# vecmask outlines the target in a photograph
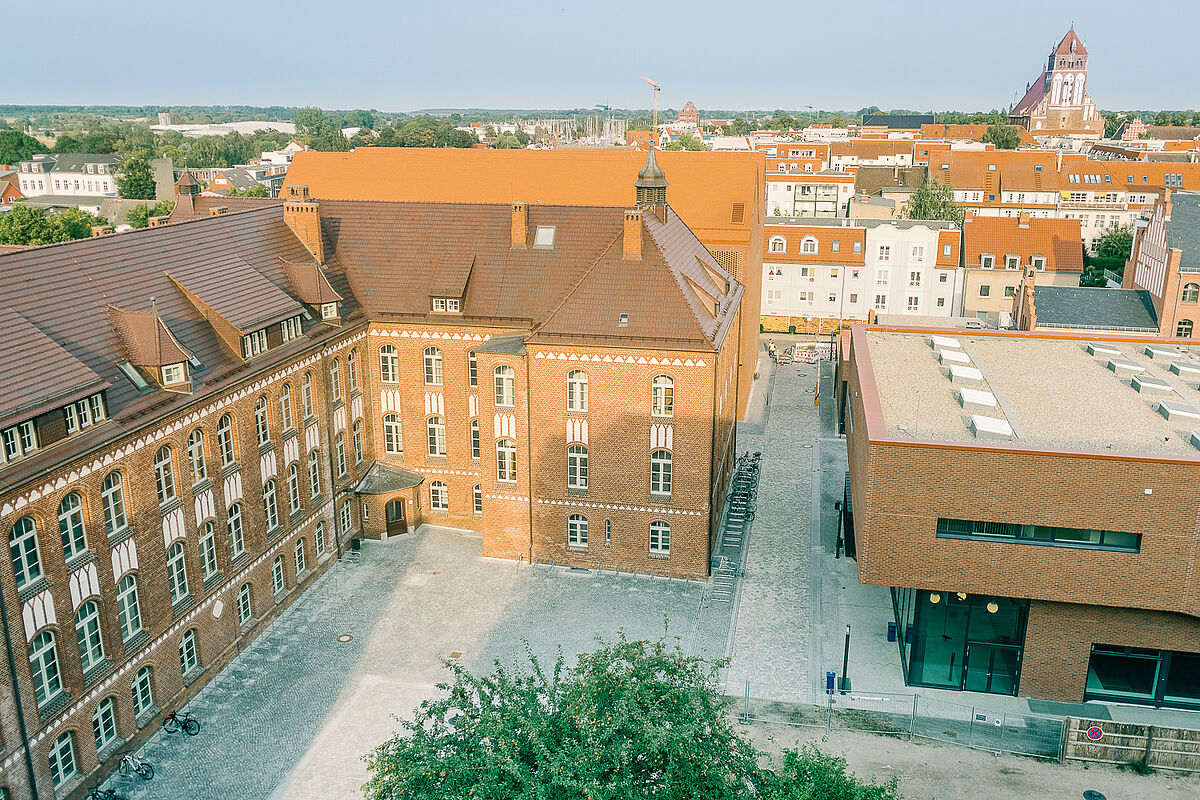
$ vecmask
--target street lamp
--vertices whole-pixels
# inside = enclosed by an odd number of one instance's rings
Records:
[[[851,626],[847,623],[845,631],[845,637],[842,675],[839,679],[839,690],[843,695],[851,690],[851,681],[847,674],[848,666],[848,653],[850,644]]]

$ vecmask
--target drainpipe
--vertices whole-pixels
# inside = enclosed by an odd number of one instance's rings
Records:
[[[531,414],[532,398],[530,373],[531,369],[527,349],[524,360],[525,365],[527,389],[526,406],[526,440],[527,462],[527,487],[530,494],[528,502],[529,535],[528,552],[529,564],[533,563],[533,554],[532,556],[534,537],[533,528],[534,524],[533,515],[534,489],[532,481],[532,425]]]
[[[3,621],[3,630],[18,720],[25,762],[30,789],[33,800],[39,800],[40,796],[37,788],[32,759],[31,749],[20,690],[17,681],[17,674],[4,593],[0,588],[0,617]]]
[[[338,505],[339,489],[334,453],[333,439],[334,435],[334,415],[332,398],[328,388],[323,393],[325,400],[327,419],[326,435],[325,436],[330,478],[331,498],[333,509],[333,526],[335,534],[335,551],[339,560],[342,554],[341,537],[341,517]],[[322,345],[321,365],[323,370],[322,381],[327,383],[329,376],[328,360]]]

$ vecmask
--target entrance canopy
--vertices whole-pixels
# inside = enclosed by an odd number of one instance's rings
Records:
[[[384,495],[412,488],[422,483],[425,477],[418,473],[375,461],[352,489],[353,493],[361,495]]]

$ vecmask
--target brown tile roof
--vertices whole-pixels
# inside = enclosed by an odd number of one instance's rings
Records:
[[[0,374],[5,378],[0,383],[0,423],[10,425],[32,417],[46,410],[65,405],[107,387],[105,380],[20,314],[10,308],[0,308],[0,329],[4,335],[5,346],[0,354]]]
[[[181,345],[170,331],[161,317],[155,311],[137,311],[120,309],[110,305],[107,309],[115,331],[123,346],[130,362],[135,365],[156,367],[184,362],[192,358],[193,353]]]
[[[886,156],[905,154],[912,155],[915,143],[911,140],[875,140],[854,139],[850,140],[830,142],[830,156],[855,156],[860,159],[873,160]]]
[[[1083,259],[1080,224],[1077,219],[999,217],[967,217],[964,223],[964,264],[968,267],[979,267],[981,254],[989,253],[995,256],[996,264],[1003,268],[1005,255],[1017,254],[1022,265],[1028,265],[1032,255],[1046,256],[1046,271],[1082,273]]]
[[[179,273],[171,266],[168,276],[177,286],[194,296],[204,306],[217,314],[244,335],[301,313],[305,310],[295,299],[287,294],[239,255],[231,254],[225,258],[215,261],[204,272]]]
[[[229,197],[207,195],[197,195],[192,197],[192,208],[188,207],[187,198],[179,197],[170,215],[170,221],[173,223],[191,219],[210,216],[211,209],[219,207],[226,207],[229,213],[233,213],[267,207],[280,205],[284,202],[282,198]]]
[[[899,167],[884,165],[860,165],[855,178],[855,191],[860,194],[866,194],[871,195],[885,189],[902,187],[915,189],[923,185],[927,171],[924,166]]]
[[[1067,55],[1071,54],[1080,55],[1087,55],[1088,51],[1072,27],[1067,32],[1054,51],[1056,55]],[[1071,50],[1073,44],[1075,49]]]
[[[313,261],[303,262],[295,262],[280,258],[292,293],[304,303],[317,307],[325,303],[335,302],[344,299],[339,293],[334,290],[321,267]]]
[[[961,190],[976,190],[998,193],[1002,191],[1057,191],[1060,187],[1057,154],[1051,151],[946,151],[930,153],[929,176]]]
[[[966,140],[981,143],[989,125],[985,124],[931,124],[922,126],[921,135],[923,139],[945,139]],[[1019,142],[1021,146],[1036,146],[1037,142],[1025,128],[1016,125],[1019,136]]]

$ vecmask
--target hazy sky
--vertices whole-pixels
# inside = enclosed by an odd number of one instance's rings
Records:
[[[254,104],[407,111],[429,107],[572,108],[604,103],[623,108],[648,108],[651,90],[637,78],[646,74],[663,85],[659,106],[677,108],[690,98],[700,109],[904,107],[918,109],[986,109],[1011,104],[1037,75],[1049,51],[1073,21],[1090,52],[1089,90],[1101,108],[1200,108],[1200,73],[1195,60],[1195,35],[1200,26],[1200,3],[1021,0],[933,2],[887,0],[763,3],[697,0],[673,2],[478,0],[272,0],[109,0],[59,0],[50,6],[21,1],[6,9],[6,64],[0,75],[0,103],[61,104]]]

